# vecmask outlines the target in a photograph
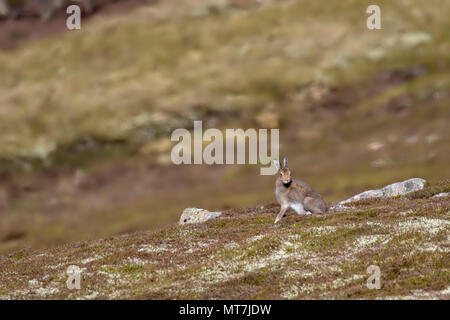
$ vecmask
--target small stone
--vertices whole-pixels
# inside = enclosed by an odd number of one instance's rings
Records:
[[[375,141],[368,144],[368,149],[371,151],[377,151],[384,147],[384,143],[377,141]]]
[[[201,223],[219,216],[223,213],[219,212],[211,212],[207,210],[198,208],[188,208],[184,209],[179,221],[179,224],[197,223]]]
[[[431,42],[432,38],[428,33],[424,32],[411,32],[403,35],[400,39],[401,43],[406,46],[409,47],[416,47],[416,46]]]
[[[450,192],[441,192],[443,193],[436,194],[431,197],[432,198],[436,198],[450,196]]]

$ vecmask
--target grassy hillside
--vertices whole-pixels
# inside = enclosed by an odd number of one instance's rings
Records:
[[[154,229],[176,221],[183,208],[195,206],[218,210],[256,205],[273,201],[274,178],[260,176],[257,166],[173,166],[170,162],[170,132],[177,127],[192,128],[192,120],[203,119],[206,127],[231,128],[280,128],[281,153],[289,157],[294,176],[308,182],[330,202],[343,199],[360,191],[413,177],[436,181],[450,177],[450,107],[450,60],[449,21],[450,3],[439,1],[378,1],[382,11],[382,30],[369,31],[366,27],[366,1],[262,1],[165,1],[118,16],[95,17],[84,23],[80,32],[68,32],[29,42],[17,49],[0,52],[0,223],[0,252],[26,248],[39,248],[140,230]]]
[[[450,190],[449,180],[429,185],[423,190],[396,199],[365,200],[354,204],[354,209],[345,212],[308,216],[299,216],[292,213],[277,227],[272,224],[278,207],[272,204],[256,208],[228,210],[223,217],[202,224],[167,227],[156,232],[141,232],[64,246],[51,249],[20,251],[0,258],[0,298],[7,299],[23,298],[28,299],[124,299],[129,298],[190,299],[194,298],[213,299],[298,299],[323,298],[356,299],[399,299],[450,299],[450,262],[449,258],[450,197],[430,198],[434,194]],[[81,290],[68,290],[66,269],[71,265],[78,265],[82,271]],[[381,289],[367,289],[366,282],[369,275],[366,270],[369,265],[379,266],[381,273]]]

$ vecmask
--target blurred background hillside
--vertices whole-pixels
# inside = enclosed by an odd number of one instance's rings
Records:
[[[450,177],[450,2],[438,0],[421,1],[301,0],[237,0],[83,1],[82,30],[66,31],[64,5],[45,15],[32,5],[26,10],[6,11],[16,1],[0,0],[0,252],[49,246],[140,230],[154,229],[176,221],[184,207],[200,207],[213,210],[259,205],[274,202],[274,176],[259,176],[259,166],[223,165],[174,166],[170,161],[170,133],[176,128],[192,128],[193,120],[203,120],[205,128],[280,128],[280,156],[287,155],[295,177],[307,181],[331,203],[362,191],[412,177],[438,180]],[[366,9],[371,3],[381,6],[382,30],[368,30]]]

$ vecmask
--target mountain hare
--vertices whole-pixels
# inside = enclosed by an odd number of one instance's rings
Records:
[[[279,176],[276,181],[276,188],[275,192],[276,198],[281,207],[275,221],[275,225],[285,214],[286,210],[290,207],[298,214],[325,213],[327,210],[327,206],[322,197],[305,182],[298,180],[292,180],[290,170],[287,166],[288,159],[285,156],[283,163],[283,167],[281,167],[279,160],[275,159],[274,164],[278,170]]]

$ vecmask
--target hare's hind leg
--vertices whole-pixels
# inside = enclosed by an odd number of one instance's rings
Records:
[[[321,214],[326,212],[326,207],[323,202],[318,199],[310,197],[306,197],[304,200],[304,206],[305,210],[307,210],[313,213],[319,213]]]
[[[296,213],[300,215],[307,214],[311,214],[311,212],[305,209],[305,207],[300,203],[294,203],[296,204],[291,204],[290,206]]]

